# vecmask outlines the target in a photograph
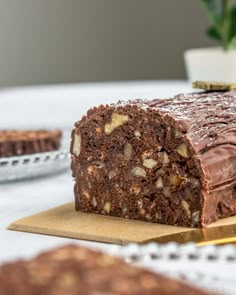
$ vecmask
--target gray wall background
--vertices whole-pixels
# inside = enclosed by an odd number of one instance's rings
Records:
[[[148,79],[180,79],[185,78],[185,72],[182,54],[185,49],[213,45],[215,44],[204,35],[208,22],[198,0],[40,0],[0,0],[0,86],[54,83],[65,83],[87,81]]]

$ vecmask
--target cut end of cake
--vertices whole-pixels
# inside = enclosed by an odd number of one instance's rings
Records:
[[[82,120],[76,123],[72,136],[71,148],[72,158],[72,168],[75,185],[74,189],[76,209],[80,211],[175,225],[191,227],[204,227],[220,218],[234,215],[236,211],[235,193],[236,181],[235,174],[236,164],[236,143],[235,128],[236,98],[234,93],[198,93],[178,95],[171,99],[161,100],[137,100],[92,108]]]

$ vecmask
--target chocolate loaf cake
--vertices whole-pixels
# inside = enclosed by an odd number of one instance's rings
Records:
[[[75,182],[74,190],[76,210],[155,222],[192,227],[204,227],[220,218],[234,215],[236,210],[236,92],[200,93],[178,95],[171,99],[137,100],[92,108],[80,121],[76,123],[72,135],[71,149],[72,157],[72,169]]]
[[[62,134],[60,130],[42,130],[26,131],[8,130],[0,131],[0,157],[6,157],[23,155],[44,152],[56,150],[60,148],[61,138]]]
[[[185,284],[142,269],[138,268],[126,263],[119,259],[83,248],[75,246],[67,246],[42,254],[31,261],[20,261],[4,265],[0,267],[0,295],[7,295],[78,295],[99,295],[103,294],[116,295],[151,295],[155,294],[162,295],[176,295],[180,294],[193,295],[208,295],[204,291],[198,290]]]

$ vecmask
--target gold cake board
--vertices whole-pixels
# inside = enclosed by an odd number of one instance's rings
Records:
[[[236,242],[236,216],[223,219],[211,225],[206,229],[195,229],[183,227],[166,225],[141,221],[95,214],[78,212],[74,210],[74,203],[67,203],[67,204],[18,220],[9,225],[8,229],[18,231],[57,236],[71,238],[111,243],[117,244],[140,243],[147,243],[153,241],[160,243],[175,241],[181,243],[193,241],[200,245],[204,245],[210,243],[217,244],[231,242]]]

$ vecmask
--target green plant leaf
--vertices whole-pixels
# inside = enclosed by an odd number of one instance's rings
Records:
[[[208,36],[212,38],[213,39],[220,41],[221,41],[221,36],[219,32],[216,27],[210,27],[207,31]]]
[[[230,33],[230,37],[233,38],[234,36],[235,34],[236,36],[236,6],[233,6],[231,9],[231,20]]]
[[[200,0],[201,3],[207,14],[209,18],[213,24],[218,25],[223,22],[224,16],[224,12],[225,0]]]
[[[231,4],[230,0],[199,0],[206,12],[212,24],[212,25],[207,32],[208,36],[216,40],[220,41],[224,49],[226,50],[230,48],[236,48],[236,5]]]
[[[236,35],[234,35],[231,39],[229,43],[229,44],[228,48],[231,49],[236,49]]]
[[[220,29],[222,38],[223,44],[224,49],[227,50],[229,46],[229,43],[231,38],[230,34],[231,28],[231,22],[232,24],[231,17],[231,8],[229,2],[229,0],[224,0],[224,9],[223,7],[224,12],[222,24]]]

